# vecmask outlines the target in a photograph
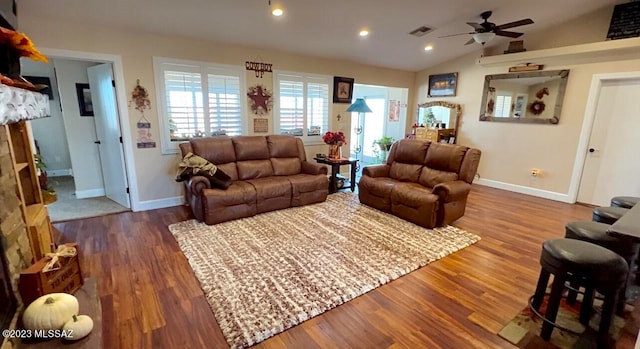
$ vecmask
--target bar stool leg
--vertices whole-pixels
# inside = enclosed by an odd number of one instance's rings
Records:
[[[550,275],[550,273],[542,268],[540,274],[537,284],[536,288],[532,302],[532,306],[537,312],[541,305],[545,295]]]
[[[554,278],[545,316],[546,319],[551,322],[555,322],[557,315],[561,299],[562,293],[564,289],[564,285],[565,279],[564,275],[554,275]],[[549,323],[545,321],[542,327],[540,337],[546,341],[550,339],[554,326]]]
[[[585,292],[583,296],[583,300],[580,308],[580,312],[579,319],[580,323],[586,326],[589,322],[591,315],[593,303],[594,293],[594,288],[591,286],[585,286]]]
[[[598,348],[603,349],[608,347],[609,339],[609,331],[617,302],[618,290],[609,290],[603,295],[605,296],[602,310],[600,323],[598,331]]]
[[[577,297],[578,292],[571,290],[573,289],[569,289],[568,292],[566,299],[566,303],[570,305],[571,305],[575,304]],[[580,287],[577,281],[570,281],[569,284],[570,287],[576,289]]]

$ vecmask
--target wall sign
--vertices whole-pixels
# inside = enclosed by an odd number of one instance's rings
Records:
[[[628,2],[630,3],[619,4],[615,6],[610,23],[610,26],[608,31],[607,38],[613,40],[640,36],[640,22],[638,19],[640,16],[640,2]]]
[[[254,133],[267,133],[268,131],[268,119],[264,118],[256,118],[253,120],[254,128]]]
[[[272,72],[272,64],[265,63],[261,62],[247,61],[246,60],[245,65],[246,70],[250,70],[255,71],[255,76],[261,78],[262,78],[265,72]]]

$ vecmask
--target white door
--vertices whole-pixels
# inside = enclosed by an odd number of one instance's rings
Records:
[[[609,206],[611,197],[616,196],[640,196],[640,161],[638,161],[638,149],[640,149],[640,88],[640,79],[603,81],[597,104],[594,122],[589,141],[588,149],[577,198],[578,202],[602,206]]]
[[[106,196],[110,199],[125,207],[130,208],[129,194],[127,192],[127,182],[125,166],[119,121],[116,105],[115,89],[113,85],[113,73],[111,64],[101,64],[87,68],[95,120],[96,131],[101,163]]]

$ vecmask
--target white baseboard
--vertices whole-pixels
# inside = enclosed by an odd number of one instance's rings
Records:
[[[48,178],[49,177],[53,177],[68,176],[72,176],[72,169],[61,169],[57,170],[46,170]]]
[[[80,191],[76,190],[75,193],[77,199],[81,199],[95,197],[105,196],[105,189],[103,188],[99,188],[97,189],[82,190]]]
[[[574,203],[576,202],[571,200],[568,194],[560,193],[524,186],[508,183],[485,179],[480,178],[474,181],[474,183],[494,188],[501,189],[524,194],[548,199],[556,201],[564,202],[569,203]]]
[[[138,202],[137,204],[133,205],[132,210],[136,212],[156,209],[183,205],[185,201],[183,195],[178,197],[171,197],[162,199],[143,201]]]

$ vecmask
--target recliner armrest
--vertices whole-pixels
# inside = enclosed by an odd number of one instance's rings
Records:
[[[466,181],[458,180],[457,181],[445,182],[436,185],[433,189],[433,194],[438,195],[443,202],[448,202],[457,201],[466,198],[471,188],[471,184],[464,182]]]
[[[301,164],[301,171],[302,173],[315,175],[322,174],[327,175],[328,171],[327,172],[327,167],[319,164],[313,163],[307,161],[303,161]]]
[[[200,196],[203,190],[206,189],[211,189],[211,187],[209,179],[203,176],[193,176],[186,182],[185,182],[187,187],[193,195]]]
[[[363,170],[362,174],[371,177],[388,177],[389,175],[390,170],[390,166],[385,164],[381,165],[377,165],[364,167]]]

